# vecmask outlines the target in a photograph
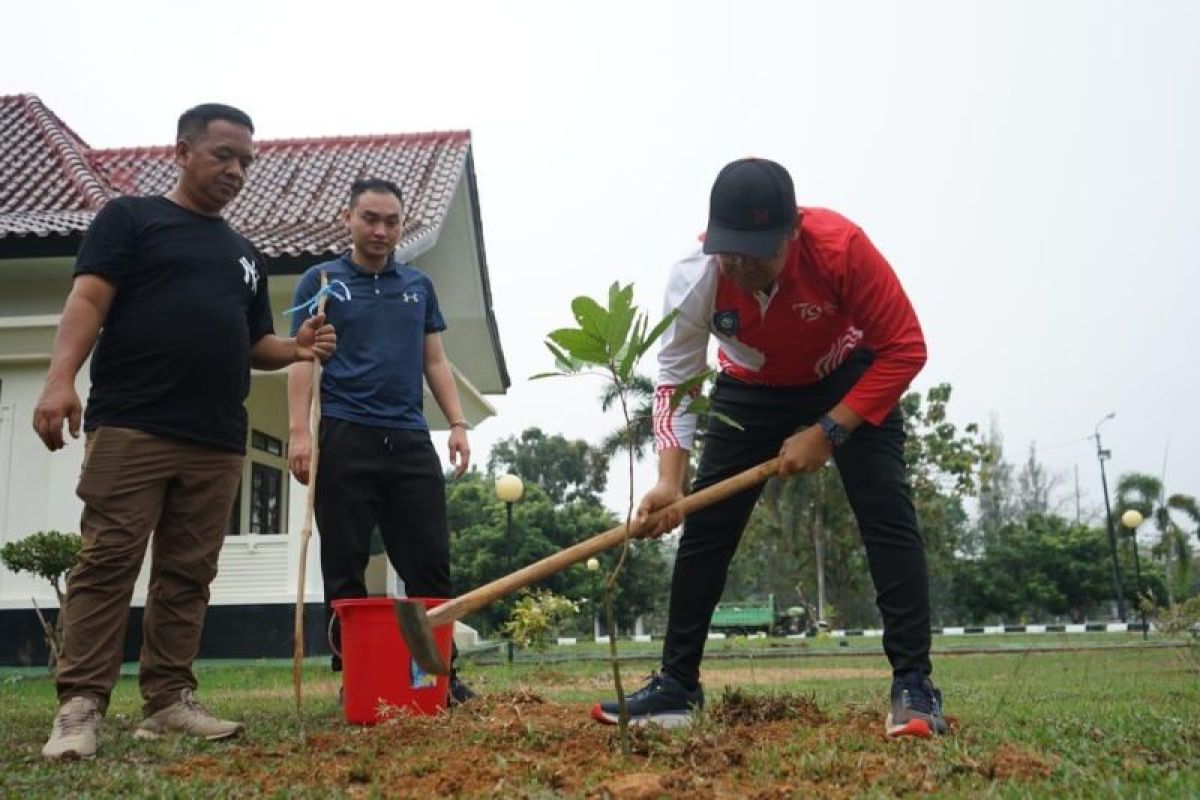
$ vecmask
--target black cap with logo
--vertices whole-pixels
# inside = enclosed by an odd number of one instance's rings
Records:
[[[785,168],[776,162],[765,159],[749,158],[732,162],[724,167],[716,178],[711,191],[708,227],[703,246],[704,254],[732,253],[767,259],[779,252],[785,236],[795,225],[797,211],[793,181]]]

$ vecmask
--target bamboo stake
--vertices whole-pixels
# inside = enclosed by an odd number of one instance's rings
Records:
[[[305,513],[301,534],[301,547],[297,583],[297,595],[294,619],[293,683],[295,707],[299,710],[302,704],[302,663],[304,655],[304,602],[307,567],[307,554],[309,542],[312,536],[316,484],[319,459],[319,428],[321,416],[320,386],[322,367],[319,359],[314,358],[313,365],[309,426],[311,438],[311,456]],[[324,313],[328,295],[322,293],[318,300],[318,314]],[[328,274],[322,271],[320,285],[323,291],[328,284]]]

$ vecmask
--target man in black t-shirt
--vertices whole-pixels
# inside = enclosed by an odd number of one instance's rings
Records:
[[[237,735],[241,724],[217,719],[193,698],[198,684],[190,666],[197,652],[209,594],[244,461],[250,368],[273,369],[332,355],[336,337],[321,315],[307,320],[292,340],[274,335],[268,296],[266,263],[250,242],[223,221],[219,213],[240,192],[253,159],[252,122],[245,113],[228,106],[206,103],[180,116],[175,154],[180,173],[176,186],[163,197],[115,198],[101,209],[87,232],[76,261],[74,285],[63,309],[45,386],[34,412],[33,427],[50,451],[64,447],[63,424],[78,438],[82,409],[73,380],[91,352],[91,390],[82,425],[88,436],[77,494],[84,502],[81,555],[69,578],[64,608],[65,636],[56,679],[60,707],[43,754],[46,758],[87,758],[96,752],[96,729],[118,677],[129,602],[153,530],[152,563],[144,616],[139,678],[146,717],[135,736],[152,739],[175,730],[215,740]]]

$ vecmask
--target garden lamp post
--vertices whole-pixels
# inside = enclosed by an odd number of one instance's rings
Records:
[[[506,504],[506,539],[511,545],[512,515],[512,505],[523,496],[523,481],[518,477],[511,474],[505,474],[498,477],[495,482],[495,492],[498,499]]]
[[[1141,612],[1142,631],[1144,640],[1148,638],[1148,626],[1144,602],[1142,582],[1140,571],[1140,556],[1138,551],[1137,530],[1144,520],[1143,514],[1135,509],[1128,509],[1121,516],[1122,525],[1128,529],[1133,546],[1135,561],[1135,571],[1137,586],[1138,608]]]
[[[515,475],[505,474],[498,477],[495,482],[495,492],[498,499],[505,503],[506,509],[506,517],[505,540],[507,546],[511,548],[513,544],[512,539],[512,505],[522,497],[524,488],[522,480]],[[513,642],[510,637],[507,642],[507,661],[512,664],[514,658],[514,647]]]
[[[1104,423],[1115,416],[1115,412],[1110,412],[1097,423],[1094,430],[1094,435],[1100,467],[1106,514],[1106,519],[1112,562],[1112,571],[1119,618],[1122,622],[1126,621],[1125,603],[1119,565],[1115,528],[1109,499],[1104,461],[1111,456],[1111,452],[1102,448],[1099,430]]]

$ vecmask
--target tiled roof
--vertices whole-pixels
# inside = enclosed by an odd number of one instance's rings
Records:
[[[87,162],[89,147],[34,95],[0,96],[0,216],[19,212],[70,211],[93,210],[103,204],[111,195]]]
[[[308,139],[255,141],[256,159],[245,188],[224,213],[227,219],[269,256],[320,255],[341,252],[350,242],[339,217],[352,182],[365,176],[394,180],[404,191],[409,219],[400,247],[408,249],[437,231],[445,218],[455,190],[466,168],[471,138],[467,131],[444,132]],[[111,197],[129,194],[161,194],[173,186],[176,174],[172,146],[144,148],[92,149],[33,95],[0,96],[0,238],[60,236],[84,232],[96,210]]]

